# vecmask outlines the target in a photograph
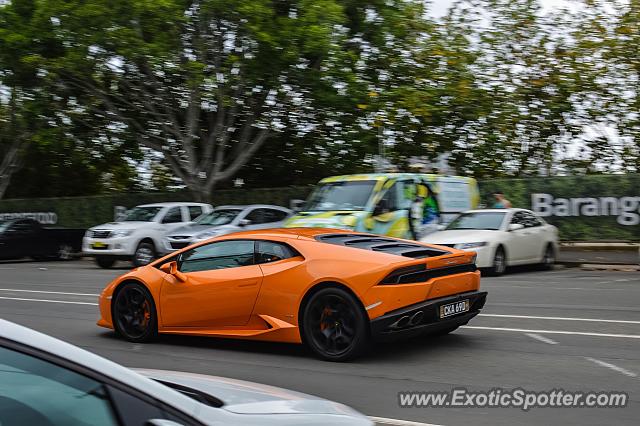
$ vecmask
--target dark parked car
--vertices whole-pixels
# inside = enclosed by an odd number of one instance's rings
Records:
[[[36,260],[42,260],[50,258],[65,260],[70,259],[76,253],[81,251],[82,240],[85,230],[81,229],[45,228],[38,221],[31,219],[14,219],[0,222],[0,259],[19,259],[25,257],[30,257]]]

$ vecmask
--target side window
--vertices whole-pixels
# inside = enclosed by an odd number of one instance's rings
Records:
[[[254,209],[244,218],[251,221],[251,224],[260,224],[265,223],[264,219],[264,215],[263,213],[264,209]]]
[[[179,223],[183,221],[182,216],[182,212],[180,207],[173,207],[166,213],[162,221],[163,224],[172,223]]]
[[[86,426],[89,418],[92,425],[103,426],[117,425],[109,396],[103,384],[67,369],[32,356],[5,348],[0,347],[0,425],[37,425],[60,426]]]
[[[203,214],[203,208],[200,206],[188,206],[189,218],[192,221],[196,220],[195,219]]]
[[[263,209],[264,217],[264,223],[267,223],[278,222],[283,220],[289,215],[285,212],[280,210],[270,209]]]
[[[227,241],[217,242],[197,247],[184,253],[179,258],[178,263],[180,272],[193,272],[213,270],[229,268],[252,265],[254,264],[254,241],[244,240],[229,240]]]
[[[397,192],[399,188],[395,182],[391,187],[387,189],[385,193],[378,203],[378,205],[382,208],[382,212],[390,212],[395,211],[400,209],[399,205],[399,201]]]
[[[513,214],[511,221],[512,224],[519,224],[525,226],[525,220],[523,216],[523,212],[522,211],[518,211]]]
[[[256,259],[257,263],[268,263],[286,259],[289,258],[299,256],[299,254],[292,248],[285,244],[267,241],[259,241],[257,244],[257,257]]]
[[[523,214],[523,223],[525,227],[534,227],[541,226],[542,222],[533,214],[528,212],[522,212]]]

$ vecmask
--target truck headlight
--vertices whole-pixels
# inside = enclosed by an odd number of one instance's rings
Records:
[[[133,230],[113,230],[111,236],[114,238],[122,237],[126,237],[130,235],[135,231]]]
[[[454,248],[458,249],[462,249],[462,250],[475,248],[482,247],[487,245],[487,242],[471,242],[469,243],[460,243],[455,245]]]

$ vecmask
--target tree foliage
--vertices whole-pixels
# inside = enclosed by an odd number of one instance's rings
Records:
[[[458,173],[481,177],[522,176],[640,171],[640,0],[588,0],[572,2],[571,8],[543,7],[539,0],[457,0],[443,18],[431,18],[429,2],[411,0],[14,0],[0,6],[0,112],[4,168],[15,174],[22,157],[21,184],[9,187],[8,195],[42,194],[42,182],[61,182],[46,194],[91,193],[155,188],[164,190],[183,184],[199,199],[210,199],[213,189],[230,185],[231,177],[241,177],[251,186],[309,183],[329,174],[369,171],[375,166],[374,156],[383,151],[398,168],[407,169],[416,158],[432,161],[445,152]]]

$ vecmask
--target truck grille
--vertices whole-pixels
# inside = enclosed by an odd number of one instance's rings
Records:
[[[91,237],[94,238],[110,238],[112,231],[106,230],[93,230],[95,231],[91,231]]]

